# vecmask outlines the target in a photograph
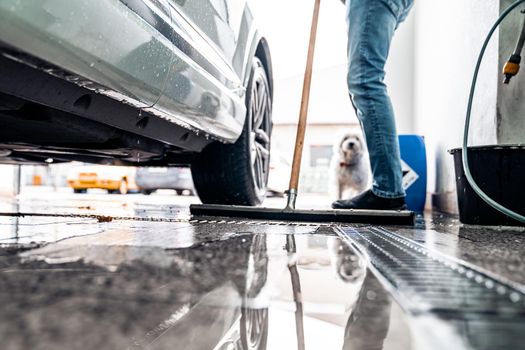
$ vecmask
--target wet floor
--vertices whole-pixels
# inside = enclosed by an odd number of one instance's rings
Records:
[[[522,330],[525,325],[523,246],[524,234],[521,230],[460,228],[453,217],[420,218],[417,228],[297,224],[189,218],[186,203],[162,203],[162,197],[91,198],[72,196],[55,201],[37,199],[3,204],[2,212],[23,213],[27,215],[0,215],[0,336],[2,349],[383,349],[525,349],[525,340]]]
[[[207,236],[208,227],[201,225],[192,228],[193,234],[199,236],[198,243],[176,237],[181,229],[188,230],[186,226],[172,227],[172,240],[167,235],[170,229],[152,226],[164,237],[143,241],[132,227],[110,230],[95,234],[68,239],[39,248],[18,252],[5,248],[0,259],[2,279],[0,297],[3,305],[1,315],[2,349],[125,349],[129,348],[178,349],[362,349],[384,343],[386,349],[411,349],[410,331],[404,315],[397,305],[393,308],[391,299],[371,272],[367,271],[365,262],[333,234],[325,235],[315,234],[315,228],[292,235],[291,229],[277,230],[270,234],[243,232],[222,232]],[[394,326],[388,329],[392,317]],[[167,246],[158,246],[162,240]]]

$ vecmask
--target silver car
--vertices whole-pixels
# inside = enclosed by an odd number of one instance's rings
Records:
[[[193,196],[194,192],[194,186],[190,170],[184,167],[145,167],[137,169],[135,180],[138,188],[141,193],[148,195],[160,189],[173,189],[178,195],[182,195],[186,192]]]
[[[254,26],[252,13],[246,1],[240,0],[1,0],[0,8],[0,157],[2,163],[40,163],[65,162],[73,160],[103,164],[147,166],[171,166],[190,165],[196,190],[202,201],[208,203],[258,205],[265,196],[268,176],[271,133],[272,87],[272,71],[270,53],[265,39]]]

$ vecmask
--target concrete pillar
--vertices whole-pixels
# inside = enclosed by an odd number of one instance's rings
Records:
[[[14,185],[15,181],[15,177],[14,166],[10,165],[0,165],[0,196],[5,197],[12,197],[15,193]]]
[[[16,195],[20,194],[21,186],[21,167],[20,165],[16,165],[14,166],[13,167],[13,195],[17,196]]]

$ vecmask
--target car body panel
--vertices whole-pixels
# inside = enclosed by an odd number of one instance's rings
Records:
[[[0,147],[4,152],[0,162],[18,163],[73,160],[103,164],[151,166],[189,165],[206,146],[216,141],[233,144],[241,134],[246,118],[246,89],[256,53],[265,66],[272,86],[271,61],[266,41],[256,29],[251,11],[245,0],[89,0],[2,0],[0,6],[0,119],[7,123],[0,140]],[[199,19],[198,3],[203,6],[202,13],[211,21]]]
[[[64,1],[58,0],[37,1],[4,0],[0,4],[0,40],[9,46],[57,66],[72,74],[66,78],[94,91],[142,108],[149,112],[189,129],[199,130],[224,142],[235,142],[242,130],[246,111],[244,99],[249,54],[255,52],[257,35],[252,23],[250,10],[244,1],[223,1],[222,12],[216,10],[211,0],[203,0],[204,6],[213,17],[214,30],[201,23],[196,24],[191,20],[197,20],[195,5],[190,5],[194,10],[189,10],[190,1],[181,7],[181,1],[169,0],[128,0],[116,1],[92,0],[88,2],[77,0]],[[225,33],[223,39],[219,33]]]
[[[255,32],[247,34],[253,27],[253,22],[242,20],[251,14],[244,1],[234,1],[236,6],[226,5],[225,1],[196,0],[198,1],[170,0],[175,33],[192,44],[192,50],[176,54],[175,63],[170,72],[164,93],[154,108],[166,112],[183,109],[187,111],[182,117],[186,123],[199,123],[201,128],[228,142],[234,142],[241,133],[246,113],[245,100],[246,70],[243,66],[249,64],[245,56],[255,41]],[[237,23],[237,31],[231,26],[233,22]],[[237,18],[230,22],[226,19]],[[246,35],[251,35],[250,40]]]
[[[171,27],[171,40],[173,47],[174,57],[167,76],[164,92],[155,105],[145,109],[149,112],[166,116],[172,116],[176,113],[176,118],[195,129],[199,129],[210,135],[227,142],[234,142],[241,133],[246,113],[244,98],[244,91],[241,79],[224,57],[222,52],[214,47],[205,37],[199,29],[190,23],[189,19],[174,6],[169,6],[172,18],[171,23],[150,20],[145,7],[140,5],[144,0],[121,0],[165,36],[169,36],[165,29],[166,25]]]
[[[246,52],[250,49],[249,45],[253,40],[254,33],[249,32],[255,29],[251,12],[245,0],[195,0],[191,1],[183,0],[169,0],[174,7],[175,11],[186,17],[188,22],[195,28],[208,43],[211,48],[215,50],[222,55],[224,59],[232,67],[239,77],[245,77]]]
[[[5,44],[58,66],[87,80],[97,83],[109,91],[100,91],[143,107],[153,105],[161,95],[173,56],[172,43],[119,1],[92,0],[87,1],[39,0],[2,0],[0,4],[0,38]],[[158,13],[166,17],[171,13],[157,9]]]

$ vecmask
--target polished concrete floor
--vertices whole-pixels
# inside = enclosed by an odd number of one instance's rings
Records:
[[[328,225],[203,218],[190,218],[187,207],[196,199],[165,194],[149,196],[74,195],[67,193],[32,192],[0,203],[0,349],[387,349],[525,349],[525,272],[524,265],[525,229],[463,227],[455,218],[437,214],[418,217],[417,227],[378,227],[363,225]],[[321,206],[319,198],[311,201]]]

